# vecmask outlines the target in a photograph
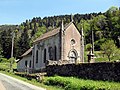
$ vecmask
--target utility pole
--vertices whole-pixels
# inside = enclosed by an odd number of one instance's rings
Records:
[[[13,60],[11,59],[15,59],[13,57],[13,53],[14,43],[14,39],[15,35],[14,31],[10,34],[12,34],[12,45],[11,50],[11,54],[10,67],[10,72],[12,68]]]
[[[94,54],[94,31],[93,33],[94,22],[92,21],[90,26],[91,28],[92,38],[91,36],[92,41],[91,39],[92,49],[92,54]],[[91,18],[92,20],[93,16],[91,13]]]
[[[14,41],[15,34],[16,33],[12,32],[12,43],[11,54],[11,59],[13,57],[13,53]]]
[[[88,55],[87,54],[88,58],[88,62],[93,63],[95,62],[94,55],[94,35],[93,30],[91,25],[91,34],[92,32],[91,40],[92,38],[91,42],[92,46]]]
[[[92,29],[92,52],[94,55],[94,33]]]

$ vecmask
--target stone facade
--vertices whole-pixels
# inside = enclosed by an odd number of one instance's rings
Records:
[[[33,45],[31,58],[32,60],[32,67],[33,71],[38,71],[42,69],[46,68],[47,65],[60,64],[65,64],[76,63],[80,63],[84,62],[83,57],[84,52],[81,53],[83,43],[82,45],[82,39],[80,34],[78,30],[73,22],[71,22],[68,24],[64,26],[63,22],[62,21],[61,27],[58,28],[48,32],[44,34],[35,40]],[[22,67],[18,65],[18,69],[20,67]],[[20,62],[23,63],[24,61],[22,62],[22,59]],[[25,57],[26,56],[22,57],[25,58]]]
[[[63,50],[64,48],[63,53],[64,57],[63,55],[63,60],[71,60],[71,62],[74,62],[72,63],[77,62],[79,63],[82,62],[81,58],[80,49],[81,51],[81,46],[80,42],[81,44],[80,38],[81,40],[81,36],[74,24],[72,23],[64,32],[63,39],[64,37],[63,42],[63,46],[64,46]]]
[[[29,69],[29,72],[32,72],[32,62],[33,64],[32,55],[32,48],[31,48],[23,54],[20,58],[20,59],[17,63],[17,70],[20,72],[27,72]]]
[[[60,52],[59,54],[60,50],[60,47],[59,49],[60,45],[59,40],[60,42],[59,34],[57,34],[53,37],[50,37],[46,39],[39,41],[40,42],[35,42],[34,44],[33,53],[34,67],[32,67],[36,70],[40,69],[41,68],[45,68],[46,64],[46,61],[49,60],[54,61],[52,60],[58,61],[60,58]]]

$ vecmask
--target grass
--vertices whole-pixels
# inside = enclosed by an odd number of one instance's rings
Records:
[[[108,58],[104,57],[96,57],[95,60],[97,62],[108,62]]]
[[[109,62],[108,58],[104,53],[103,55],[103,51],[94,51],[95,58],[95,62]],[[118,60],[120,61],[120,55],[119,57],[120,49],[118,55],[114,56],[111,58],[111,62]],[[85,62],[89,61],[88,60],[88,57],[87,56],[89,52],[90,51],[85,51],[84,55],[85,53]]]
[[[47,80],[43,82],[47,85],[49,85],[58,86],[64,88],[66,90],[120,90],[120,83],[112,82],[102,81],[98,81],[88,80],[80,79],[72,77],[64,77],[56,76],[54,77],[49,77],[46,79]]]

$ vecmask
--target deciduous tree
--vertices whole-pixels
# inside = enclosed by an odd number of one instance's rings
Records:
[[[104,53],[108,58],[109,62],[111,59],[116,53],[117,48],[113,40],[107,40],[101,45],[101,49],[105,52]]]

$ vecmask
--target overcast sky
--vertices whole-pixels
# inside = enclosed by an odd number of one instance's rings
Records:
[[[112,6],[120,7],[120,0],[0,0],[0,25],[3,24],[19,24],[23,22],[27,19],[32,19],[34,17],[42,17],[42,18],[46,16],[62,15],[69,14],[74,14],[78,13],[82,14],[96,12],[104,12],[110,8]]]

